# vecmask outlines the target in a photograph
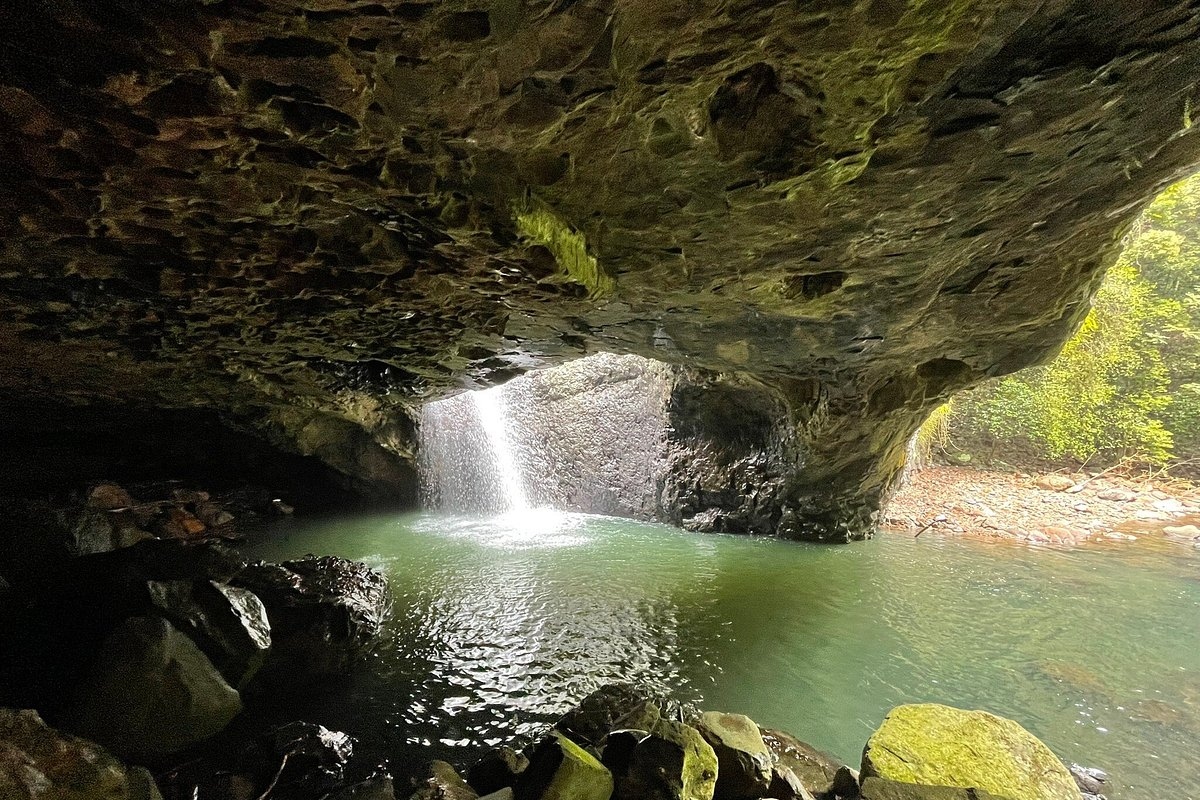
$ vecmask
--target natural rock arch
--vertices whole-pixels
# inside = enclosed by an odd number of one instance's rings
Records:
[[[1200,161],[1193,124],[1200,15],[1184,0],[693,2],[360,2],[293,0],[55,5],[19,0],[0,11],[0,381],[7,406],[18,410],[50,399],[208,407],[369,480],[390,454],[411,458],[410,412],[427,399],[598,350],[639,354],[753,385],[779,405],[796,439],[787,499],[793,535],[844,539],[869,532],[878,499],[899,467],[907,434],[951,391],[1050,357],[1074,328],[1140,205]],[[344,447],[346,424],[369,435]]]

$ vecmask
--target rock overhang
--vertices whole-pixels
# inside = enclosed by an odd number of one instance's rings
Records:
[[[797,497],[839,496],[839,508],[880,493],[898,466],[904,439],[926,411],[953,390],[1049,357],[1075,327],[1139,205],[1200,160],[1191,121],[1200,21],[1187,2],[956,2],[679,3],[549,2],[444,3],[265,0],[259,3],[95,4],[70,10],[27,2],[10,5],[0,69],[4,169],[0,171],[0,382],[10,396],[212,406],[316,451],[344,420],[368,431],[384,450],[407,455],[410,426],[396,420],[428,399],[599,350],[636,353],[708,373],[742,376],[783,402],[807,456],[794,476]]]

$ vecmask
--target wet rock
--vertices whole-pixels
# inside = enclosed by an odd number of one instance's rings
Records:
[[[395,800],[395,791],[392,778],[384,776],[377,776],[337,790],[327,796],[326,800]]]
[[[842,766],[838,770],[834,778],[832,789],[832,793],[838,797],[854,797],[858,792],[860,784],[860,776],[858,771],[848,766]]]
[[[161,795],[150,774],[142,768],[126,768],[99,745],[55,730],[46,725],[34,710],[0,709],[0,796],[7,800],[161,800]]]
[[[101,743],[122,757],[151,756],[176,752],[218,733],[241,711],[241,698],[194,643],[162,618],[136,616],[118,627],[105,641],[66,718],[70,730]]]
[[[610,731],[621,729],[651,730],[664,715],[673,716],[680,713],[678,704],[668,699],[655,695],[644,688],[631,684],[620,683],[605,685],[591,693],[556,723],[555,727],[574,741],[597,747]]]
[[[532,751],[528,768],[523,772],[514,789],[514,800],[609,800],[614,788],[613,775],[596,758],[558,731],[552,731],[550,735],[539,743]]]
[[[860,800],[1018,800],[1018,798],[1007,798],[997,797],[981,789],[899,782],[873,777],[865,779],[861,788]]]
[[[793,771],[786,767],[777,765],[772,768],[772,776],[770,785],[766,795],[777,800],[814,800],[813,796],[802,783]]]
[[[601,762],[615,775],[623,775],[627,773],[635,748],[650,735],[649,731],[632,729],[613,730],[606,738],[601,749]]]
[[[625,772],[617,776],[615,797],[624,800],[711,800],[714,795],[718,773],[717,755],[696,729],[682,723],[662,719],[649,735],[634,747]]]
[[[771,785],[773,759],[756,724],[747,716],[717,712],[704,712],[694,724],[696,728],[713,749],[717,757],[719,767],[715,795],[718,800],[739,800],[764,796]]]
[[[456,771],[453,766],[443,761],[434,761],[429,764],[428,775],[415,793],[411,796],[410,800],[476,800],[478,794]]]
[[[177,539],[190,539],[198,537],[207,530],[207,526],[194,515],[182,508],[176,507],[170,507],[153,523],[152,528],[159,536]]]
[[[96,485],[90,489],[87,499],[88,507],[104,511],[109,511],[128,508],[136,504],[135,499],[123,488],[116,484],[106,483]]]
[[[1085,767],[1077,764],[1070,764],[1069,770],[1077,786],[1083,794],[1085,800],[1105,800],[1104,790],[1107,788],[1108,776],[1104,771],[1094,768]]]
[[[274,782],[273,796],[317,799],[323,797],[342,782],[354,750],[354,739],[341,731],[332,731],[318,724],[298,721],[281,725],[258,737],[241,757],[242,771],[252,776],[256,786],[264,787]]]
[[[790,769],[810,792],[819,797],[828,794],[832,791],[839,772],[845,765],[839,760],[784,732],[765,728],[760,728],[765,743],[774,755],[779,765]]]
[[[251,591],[211,581],[151,581],[146,584],[153,606],[196,642],[228,681],[240,692],[264,663],[271,646],[270,626],[266,610],[261,601]]]
[[[515,796],[514,791],[511,787],[506,787],[501,789],[480,798],[480,800],[514,800]]]
[[[386,577],[362,563],[330,556],[310,557],[280,564],[257,563],[241,571],[230,583],[255,593],[266,608],[272,634],[272,647],[262,672],[285,677],[290,683],[344,673],[373,647],[391,606]]]
[[[916,704],[897,707],[890,712],[868,742],[863,754],[862,778],[879,777],[898,782],[980,789],[999,796],[1023,800],[1079,800],[1079,792],[1069,771],[1044,744],[1014,721],[980,711],[967,711],[936,704]]]
[[[468,769],[467,779],[472,788],[481,795],[489,795],[503,788],[514,786],[518,778],[530,764],[527,758],[510,747],[502,746],[488,752]]]

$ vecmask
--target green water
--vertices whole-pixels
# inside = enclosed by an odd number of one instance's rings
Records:
[[[462,765],[485,747],[537,730],[595,687],[613,680],[641,681],[709,708],[746,713],[764,726],[778,726],[857,765],[862,745],[889,707],[905,702],[936,701],[1012,716],[1042,738],[1064,759],[1102,768],[1112,774],[1112,800],[1200,800],[1200,551],[1176,545],[1155,549],[1141,543],[1061,551],[896,534],[852,546],[820,546],[681,532],[667,527],[601,517],[543,514],[531,520],[491,520],[409,515],[289,523],[249,548],[249,555],[275,560],[315,551],[364,560],[388,572],[396,604],[385,644],[351,681],[300,697],[304,715],[358,736],[362,746],[402,773],[418,761],[438,756]]]

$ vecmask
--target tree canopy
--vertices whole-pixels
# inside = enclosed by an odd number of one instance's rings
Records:
[[[950,440],[969,450],[986,441],[1001,452],[1020,453],[1046,460],[1114,461],[1131,456],[1158,465],[1200,457],[1200,174],[1170,187],[1150,205],[1129,234],[1122,256],[1109,271],[1082,326],[1053,362],[1012,375],[955,399],[948,420]]]

